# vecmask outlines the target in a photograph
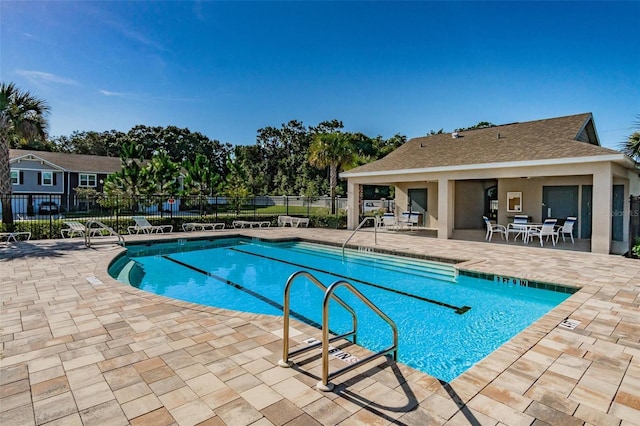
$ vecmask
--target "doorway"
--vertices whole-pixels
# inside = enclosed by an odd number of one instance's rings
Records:
[[[613,185],[612,215],[612,240],[617,241],[624,241],[624,235],[623,231],[624,227],[624,185]]]
[[[591,238],[592,228],[592,185],[583,185],[582,188],[581,211],[580,226],[580,238],[589,239]]]
[[[408,196],[409,200],[408,202],[407,211],[409,211],[413,214],[418,213],[418,226],[424,226],[425,222],[427,207],[427,188],[421,188],[419,189],[408,189]]]
[[[485,193],[484,214],[488,218],[496,223],[498,219],[498,189],[497,185],[495,185],[485,189]]]

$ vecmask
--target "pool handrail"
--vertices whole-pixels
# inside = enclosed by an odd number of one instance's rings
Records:
[[[321,391],[331,391],[334,386],[329,380],[339,376],[365,363],[377,358],[388,354],[392,352],[394,361],[397,361],[398,339],[398,334],[397,327],[394,321],[383,312],[372,302],[350,283],[343,280],[336,281],[327,288],[323,301],[322,326],[322,378],[315,388]],[[334,293],[338,288],[344,286],[349,290],[385,321],[389,324],[393,332],[393,344],[387,348],[375,353],[330,374],[329,373],[329,342],[333,340],[329,338],[329,301],[335,297]]]
[[[371,219],[375,220],[374,221],[374,242],[377,246],[377,234],[378,218],[375,216],[366,216],[361,222],[347,239],[343,244],[342,247],[342,256],[344,260],[345,252],[345,247],[346,245],[359,230],[363,227],[365,223]]]
[[[104,230],[108,232],[109,236],[113,236],[117,237],[117,243],[123,247],[125,246],[125,241],[123,236],[117,232],[112,228],[99,221],[95,220],[89,220],[85,226],[86,229],[84,237],[85,237],[85,246],[90,248],[91,244],[91,240],[92,230],[97,230],[101,231]],[[97,225],[96,227],[92,227],[92,225]]]
[[[293,364],[288,358],[313,349],[319,346],[322,342],[318,342],[296,350],[289,352],[290,295],[290,290],[294,281],[299,277],[304,276],[326,293],[327,287],[323,284],[309,272],[302,270],[294,273],[289,277],[284,288],[283,321],[283,358],[277,362],[282,367],[289,367]],[[333,341],[349,337],[353,337],[353,343],[356,344],[357,324],[357,317],[354,310],[337,296],[333,294],[332,298],[335,300],[351,314],[352,318],[352,330],[346,333],[334,337],[329,341]]]

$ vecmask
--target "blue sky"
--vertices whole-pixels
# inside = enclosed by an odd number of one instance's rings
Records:
[[[387,138],[397,133],[415,137],[443,127],[446,132],[487,120],[497,125],[593,111],[602,146],[616,148],[631,133],[640,110],[640,2],[522,2],[269,2],[27,1],[0,1],[0,77],[46,100],[51,105],[50,135],[69,135],[75,130],[128,130],[136,124],[185,127],[221,141],[236,144],[255,144],[257,129],[298,119],[310,126],[329,119],[343,120],[346,130]]]

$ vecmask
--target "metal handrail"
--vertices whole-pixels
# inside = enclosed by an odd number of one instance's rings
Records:
[[[328,383],[330,379],[341,375],[363,364],[393,351],[393,359],[397,361],[398,339],[398,334],[397,327],[394,321],[385,314],[349,282],[342,280],[338,280],[329,286],[326,291],[323,301],[322,328],[322,379],[316,386],[318,390],[325,391],[331,391],[335,385]],[[334,297],[334,293],[340,286],[344,286],[348,289],[391,326],[393,333],[393,345],[389,347],[334,372],[329,375],[329,343],[332,339],[329,339],[329,301]]]
[[[284,316],[283,333],[283,358],[277,363],[283,367],[289,367],[293,364],[288,358],[296,355],[306,352],[315,348],[321,344],[321,342],[293,351],[289,352],[290,295],[290,291],[292,284],[298,277],[303,276],[310,280],[314,284],[326,292],[327,288],[317,279],[313,275],[306,271],[299,271],[292,274],[287,281],[284,290],[284,301],[283,312]],[[357,318],[354,310],[337,296],[331,296],[344,308],[352,314],[352,330],[339,336],[332,338],[331,342],[342,338],[353,337],[353,343],[356,343],[357,323]]]
[[[374,221],[374,242],[377,246],[377,231],[378,221],[376,216],[366,216],[361,222],[343,244],[342,247],[342,256],[344,259],[345,252],[345,248],[346,244],[350,241],[357,231],[361,229],[362,227],[368,220],[373,219]]]
[[[89,220],[85,226],[85,246],[90,248],[91,244],[91,238],[92,230],[104,230],[108,231],[110,236],[116,236],[118,240],[118,244],[125,246],[125,241],[123,236],[117,232],[112,228],[99,221],[95,220]],[[96,227],[92,227],[92,225],[99,225]]]

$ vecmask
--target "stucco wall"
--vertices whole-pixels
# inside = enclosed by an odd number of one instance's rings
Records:
[[[436,182],[409,182],[397,184],[395,188],[395,209],[394,214],[398,217],[402,211],[406,210],[406,206],[408,205],[408,189],[427,189],[427,210],[424,219],[424,227],[433,228],[437,227],[438,186]]]
[[[454,223],[455,229],[480,229],[485,227],[482,217],[485,213],[485,190],[490,187],[496,185],[497,181],[493,180],[488,181],[482,180],[473,180],[471,181],[457,181],[455,187],[455,208]]]

